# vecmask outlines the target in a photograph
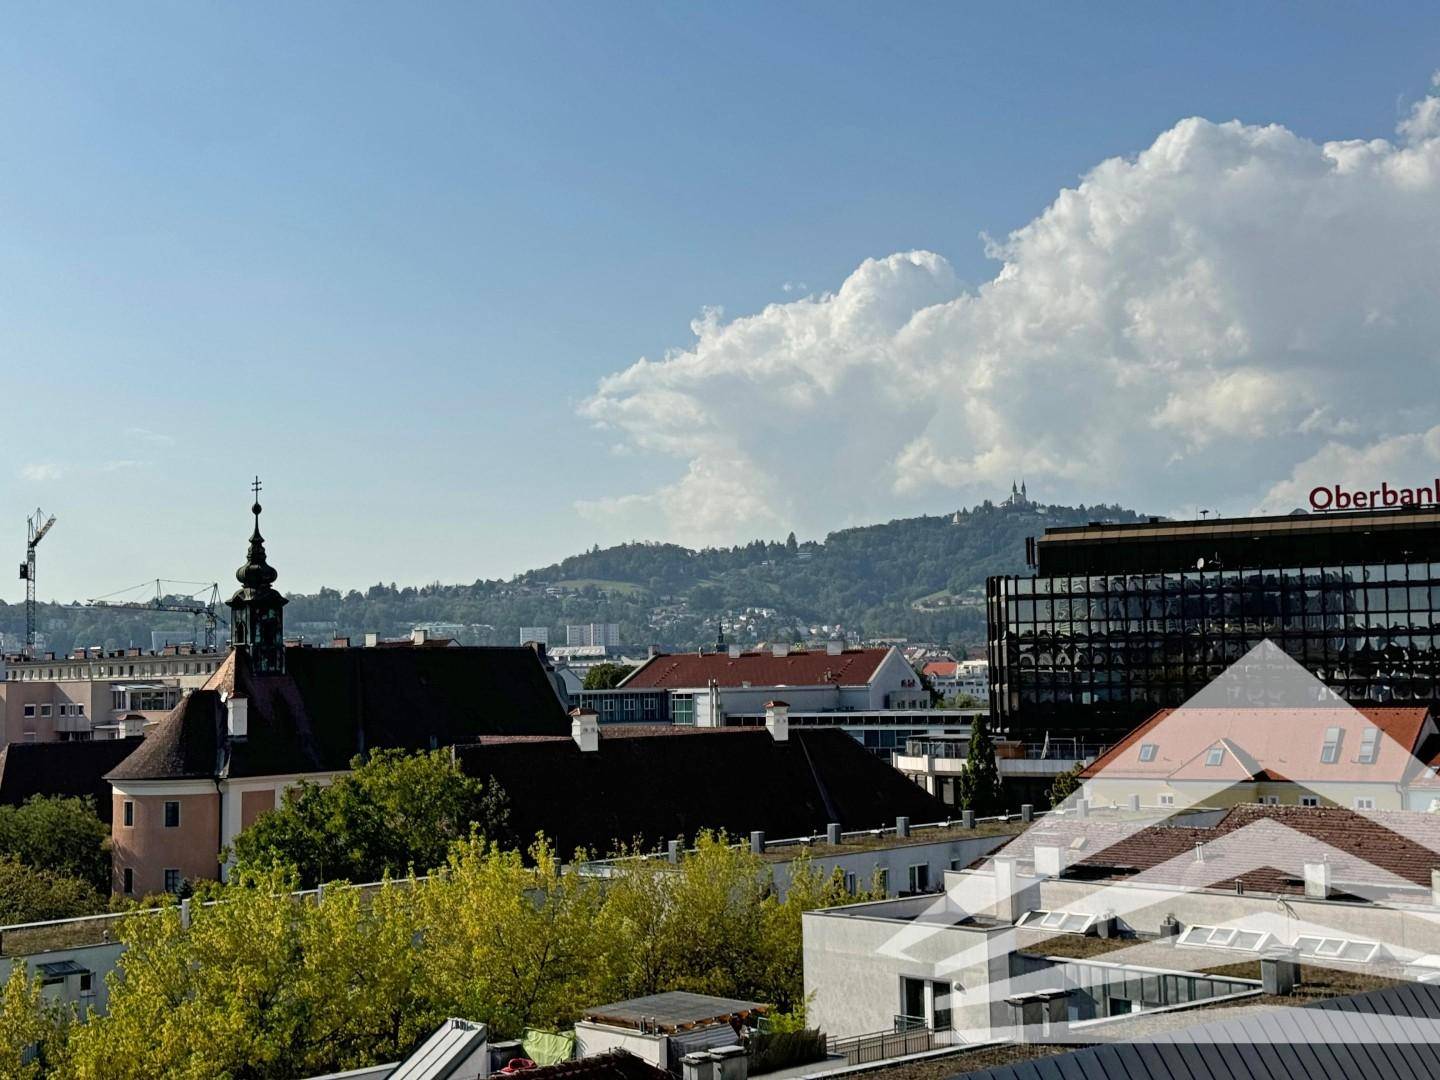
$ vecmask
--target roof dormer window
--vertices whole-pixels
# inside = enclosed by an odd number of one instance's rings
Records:
[[[1363,733],[1358,756],[1359,763],[1366,764],[1371,764],[1375,762],[1378,756],[1380,730],[1375,727],[1369,727]]]
[[[1143,763],[1151,762],[1155,760],[1158,748],[1156,743],[1142,743],[1139,750],[1139,761]]]
[[[1205,764],[1209,767],[1219,766],[1223,763],[1225,755],[1225,749],[1221,746],[1214,746],[1208,751]]]
[[[1342,730],[1339,726],[1331,726],[1326,729],[1325,738],[1322,748],[1320,759],[1321,763],[1328,764],[1335,764],[1339,759]]]

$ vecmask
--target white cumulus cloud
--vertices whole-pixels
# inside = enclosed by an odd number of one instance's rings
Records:
[[[1311,476],[1393,483],[1435,449],[1440,374],[1440,96],[1415,104],[1392,140],[1316,142],[1279,127],[1184,119],[1133,157],[1104,160],[1024,227],[988,248],[1000,267],[979,289],[965,289],[941,256],[918,250],[865,261],[834,291],[806,296],[729,320],[711,310],[693,323],[695,341],[656,360],[641,359],[602,381],[581,412],[628,448],[674,461],[673,478],[635,495],[580,504],[586,514],[692,542],[726,542],[794,527],[806,534],[928,505],[932,510],[1001,493],[1020,475],[1040,499],[1120,502],[1164,513],[1217,505],[1233,513],[1289,502]]]

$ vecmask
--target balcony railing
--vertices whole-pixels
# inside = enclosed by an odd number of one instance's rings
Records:
[[[1100,755],[1107,748],[1102,744],[1078,743],[1066,740],[1006,747],[997,755],[1002,758],[1033,760],[1060,760],[1073,761],[1090,760]],[[969,742],[961,740],[908,739],[906,743],[904,754],[911,757],[921,756],[951,760],[968,758]]]

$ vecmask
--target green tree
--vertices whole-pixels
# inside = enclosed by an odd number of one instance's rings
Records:
[[[1081,787],[1080,774],[1085,767],[1084,763],[1078,763],[1070,769],[1057,775],[1049,789],[1048,796],[1051,808],[1057,808]]]
[[[443,1015],[419,995],[421,968],[413,887],[388,882],[372,895],[340,886],[298,897],[291,892],[296,881],[287,870],[237,874],[232,884],[210,887],[209,904],[192,903],[188,928],[177,904],[130,916],[118,930],[125,949],[109,981],[109,1013],[72,1029],[69,1047],[73,1075],[79,1080],[132,1080],[160,1076],[180,1078],[304,1076],[391,1060],[408,1052]]]
[[[583,688],[587,690],[595,690],[612,689],[635,669],[631,666],[607,662],[595,665],[588,670],[584,679]]]
[[[34,868],[9,855],[0,856],[0,925],[74,917],[98,913],[106,910],[107,898],[89,882],[72,876]]]
[[[46,1000],[43,994],[41,976],[37,973],[32,975],[22,960],[13,965],[9,978],[0,992],[0,1075],[10,1080],[30,1080],[46,1075],[49,1067],[64,1059],[66,1037],[73,1015],[67,1008]]]
[[[12,856],[31,867],[81,879],[108,893],[110,882],[109,829],[99,818],[91,798],[33,796],[19,806],[0,806],[0,854]]]
[[[412,753],[384,749],[352,761],[352,772],[325,786],[303,782],[287,792],[280,808],[265,814],[235,839],[235,854],[238,865],[257,870],[277,863],[293,867],[307,888],[326,880],[375,881],[386,875],[404,875],[412,866],[421,873],[445,864],[451,844],[478,828],[485,837],[506,839],[508,815],[505,797],[498,787],[467,776],[447,751]]]
[[[976,816],[992,816],[1005,810],[1005,797],[999,773],[994,744],[983,716],[977,716],[973,722],[967,762],[957,781],[957,799],[962,807],[973,811]]]
[[[551,1028],[572,1024],[585,1006],[609,999],[613,940],[602,880],[565,868],[543,838],[530,847],[528,860],[518,852],[505,850],[476,836],[456,846],[445,871],[424,882],[418,902],[424,928],[425,971],[430,999],[444,1002],[451,1013],[487,1023],[499,1037],[518,1037],[527,1026]]]

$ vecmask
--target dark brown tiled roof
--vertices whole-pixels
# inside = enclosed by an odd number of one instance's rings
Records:
[[[1307,862],[1330,861],[1335,887],[1367,885],[1382,889],[1406,883],[1429,889],[1432,869],[1440,864],[1440,817],[1405,811],[1358,812],[1337,808],[1272,806],[1249,804],[1231,808],[1215,826],[1207,828],[1155,825],[1136,830],[1133,825],[1072,817],[1039,822],[998,853],[1021,858],[1032,857],[1035,846],[1056,845],[1076,856],[1067,874],[1121,879],[1143,873],[1150,879],[1189,887],[1231,889],[1238,878],[1252,892],[1303,893],[1298,871]],[[1204,845],[1204,861],[1195,858],[1196,845]]]
[[[661,655],[652,658],[624,680],[620,687],[627,690],[696,688],[706,686],[712,678],[720,687],[739,687],[746,682],[754,687],[835,685],[860,686],[867,685],[889,650],[884,648],[859,648],[831,654],[826,651],[793,650],[783,656],[776,656],[770,651],[743,652],[736,658],[726,652]]]
[[[111,786],[103,777],[137,748],[142,740],[138,737],[127,739],[74,742],[12,743],[0,748],[0,804],[18,805],[34,796],[89,796],[94,798],[98,815],[107,823],[111,820]]]
[[[838,729],[790,731],[789,740],[776,743],[764,729],[633,728],[623,732],[602,725],[599,750],[586,754],[570,739],[499,739],[457,748],[468,774],[499,783],[509,799],[511,832],[522,838],[542,831],[565,854],[580,846],[597,855],[612,854],[618,844],[641,840],[648,848],[673,838],[691,839],[702,829],[722,829],[740,838],[762,829],[771,840],[821,834],[831,821],[848,830],[893,826],[897,816],[908,816],[916,825],[946,819],[946,806]]]
[[[367,649],[361,648],[287,649],[285,676],[252,677],[241,653],[233,652],[204,689],[191,693],[147,735],[141,747],[110,774],[116,781],[216,776],[223,769],[230,778],[345,769],[353,755],[374,748],[425,749],[469,740],[492,733],[569,734],[569,721],[535,652],[527,648],[452,647],[448,648]],[[225,710],[220,691],[248,698],[248,737],[230,744],[223,738]]]

